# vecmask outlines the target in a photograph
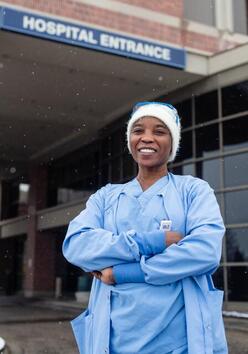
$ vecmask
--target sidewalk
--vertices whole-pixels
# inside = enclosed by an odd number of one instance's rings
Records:
[[[74,339],[69,322],[84,310],[88,304],[80,304],[72,300],[58,300],[52,299],[42,300],[38,299],[34,300],[28,300],[18,296],[4,297],[0,296],[0,337],[3,337],[7,343],[7,349],[3,354],[78,354]],[[231,317],[224,317],[227,337],[229,345],[229,354],[248,354],[248,319],[244,318],[242,319]]]

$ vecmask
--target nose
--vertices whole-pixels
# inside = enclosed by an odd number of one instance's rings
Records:
[[[150,132],[144,132],[144,133],[141,138],[141,141],[145,143],[152,143],[154,141],[153,136]]]

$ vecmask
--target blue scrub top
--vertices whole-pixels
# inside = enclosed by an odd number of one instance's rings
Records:
[[[70,223],[63,246],[64,255],[73,264],[88,272],[113,267],[114,275],[118,285],[106,285],[98,279],[94,279],[89,302],[88,309],[72,321],[73,329],[81,354],[110,354],[121,353],[164,354],[171,350],[172,354],[187,352],[193,354],[228,354],[221,311],[223,292],[216,289],[211,281],[211,275],[219,264],[221,254],[222,240],[225,230],[218,205],[213,191],[205,181],[189,176],[175,176],[169,172],[168,177],[162,178],[143,193],[136,179],[123,185],[107,185],[92,195],[86,204],[86,208]],[[165,248],[165,233],[159,229],[160,221],[165,218],[172,221],[172,230],[181,232],[183,238],[178,243]],[[187,329],[187,343],[174,350],[169,349],[170,339],[179,346],[179,341],[185,338],[185,320]]]
[[[110,350],[111,354],[150,353],[157,354],[168,353],[175,349],[180,347],[187,342],[186,335],[186,326],[184,302],[181,280],[167,285],[156,286],[144,283],[127,283],[116,285],[112,291]],[[117,208],[116,217],[116,224],[118,233],[124,232],[133,229],[139,232],[149,232],[151,237],[157,237],[152,232],[159,230],[161,220],[168,220],[164,206],[162,193],[160,192],[165,190],[168,182],[168,177],[166,176],[160,179],[149,188],[143,192],[139,182],[135,179],[131,181],[120,196]]]

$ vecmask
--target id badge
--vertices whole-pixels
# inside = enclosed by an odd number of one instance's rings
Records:
[[[161,220],[160,225],[160,230],[169,231],[171,230],[172,222],[171,220]]]

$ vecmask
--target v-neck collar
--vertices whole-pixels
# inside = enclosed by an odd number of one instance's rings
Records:
[[[168,184],[169,180],[169,172],[168,174],[164,176],[159,179],[148,188],[144,191],[143,191],[141,186],[137,178],[135,178],[126,184],[125,187],[122,192],[130,196],[137,197],[141,197],[141,196],[146,199],[150,198],[154,195],[164,195],[165,190],[162,189]]]

